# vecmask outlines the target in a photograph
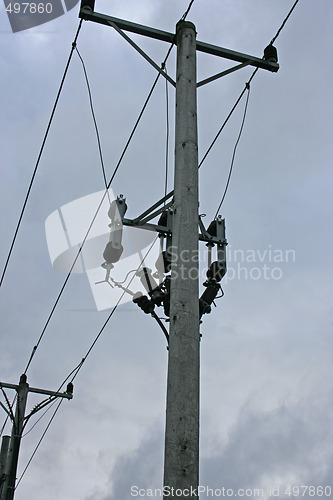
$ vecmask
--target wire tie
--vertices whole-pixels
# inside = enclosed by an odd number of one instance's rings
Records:
[[[248,89],[249,91],[250,87],[250,82],[246,82],[246,89]]]
[[[72,44],[72,48],[75,49],[76,47],[76,42],[73,42]]]
[[[164,70],[165,70],[165,62],[162,62],[161,65],[161,69]]]

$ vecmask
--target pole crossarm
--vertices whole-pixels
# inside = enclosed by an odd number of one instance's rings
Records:
[[[92,11],[83,7],[79,13],[79,18],[86,20],[92,21],[109,26],[115,27],[116,26],[121,30],[127,31],[145,36],[162,41],[175,44],[177,43],[175,34],[139,24],[117,18],[107,15]],[[202,52],[242,63],[246,63],[249,65],[267,70],[273,72],[277,72],[279,68],[279,64],[276,62],[263,59],[214,45],[199,41],[196,41],[196,50]]]
[[[29,386],[29,392],[31,392],[57,397],[62,397],[67,399],[71,399],[73,398],[73,394],[64,392],[64,393],[35,388]],[[17,391],[19,387],[19,385],[12,384],[0,382],[1,386],[5,388],[13,389]]]
[[[227,59],[235,61],[242,63],[246,63],[252,66],[268,70],[272,72],[277,72],[279,68],[279,64],[273,61],[266,60],[242,53],[238,52],[228,49],[203,42],[197,41],[196,47],[198,51],[206,53]]]

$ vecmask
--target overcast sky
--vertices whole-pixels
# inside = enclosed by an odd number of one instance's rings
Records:
[[[230,268],[223,285],[225,295],[203,320],[201,354],[200,484],[212,488],[262,488],[268,500],[271,487],[281,487],[277,498],[283,498],[287,485],[333,486],[332,421],[333,412],[332,209],[332,36],[333,12],[331,0],[301,0],[275,43],[281,69],[275,74],[260,69],[253,81],[246,120],[222,214],[226,221]],[[74,400],[64,401],[16,492],[16,500],[115,500],[131,498],[130,487],[158,488],[162,487],[167,361],[166,339],[154,320],[130,302],[118,308],[75,380]],[[52,268],[45,235],[45,220],[62,206],[103,189],[104,185],[84,76],[79,58],[74,54],[0,295],[1,319],[1,381],[17,384],[66,276]],[[1,77],[1,131],[0,262],[2,270],[78,24],[78,5],[68,13],[44,25],[13,34],[3,4],[0,9]],[[88,71],[108,179],[112,173],[153,82],[156,71],[111,28],[84,21],[77,44]],[[72,275],[27,374],[29,385],[55,391],[84,356],[111,310],[98,311],[85,273]],[[292,6],[292,0],[195,0],[188,18],[196,25],[199,40],[260,57]],[[161,79],[113,183],[113,193],[126,195],[129,217],[135,217],[164,194],[166,118],[165,82]],[[198,90],[199,159],[204,154],[253,71],[246,67]],[[245,103],[244,99],[200,170],[200,213],[206,213],[206,223],[212,220],[223,193]],[[172,32],[186,8],[188,0],[96,0],[96,11]],[[54,406],[22,441],[18,474],[19,478],[51,416]],[[230,67],[233,63],[200,53],[198,57],[198,80]],[[168,49],[168,44],[132,36],[160,65]],[[169,86],[170,108],[170,189],[173,181],[173,130],[174,90]],[[172,78],[175,74],[175,48],[166,67]],[[29,394],[28,411],[41,399]],[[139,281],[132,281],[133,291],[141,290]]]

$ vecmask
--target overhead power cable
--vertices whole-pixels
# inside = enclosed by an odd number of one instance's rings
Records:
[[[243,90],[236,101],[223,123],[206,152],[200,162],[198,166],[198,168],[200,168],[210,152],[215,144],[221,133],[225,127],[242,98],[245,93],[247,89],[246,84]],[[251,78],[255,75],[253,74]]]
[[[300,0],[296,0],[293,5],[286,17],[282,23],[276,34],[272,39],[270,43],[272,46],[273,44],[280,34],[286,23],[293,11],[299,1]]]
[[[92,351],[97,342],[105,329],[116,310],[124,295],[127,292],[124,290],[120,296],[117,302],[111,311],[108,317],[99,331],[97,335],[88,350],[86,354],[82,359],[80,363],[75,367],[65,379],[59,387],[58,391],[59,393],[61,389],[72,376],[71,381],[72,383],[74,381],[82,367],[84,363]],[[17,483],[16,488],[17,488],[22,479],[31,463],[38,449],[58,411],[64,399],[61,399],[51,417],[29,460],[20,477]],[[136,270],[140,268],[149,254],[158,238],[158,234],[142,259],[139,265]],[[30,432],[44,415],[45,415],[45,411],[40,418],[28,432]],[[135,277],[135,273],[128,283],[127,287],[129,287]]]
[[[169,138],[170,134],[169,117],[169,91],[168,82],[166,79],[165,84],[166,106],[166,134],[165,155],[165,179],[164,196],[168,195],[167,194],[168,182],[169,157]],[[166,67],[165,68],[165,72],[167,72]]]
[[[45,145],[50,129],[60,96],[65,80],[76,44],[81,27],[82,23],[82,19],[81,19],[75,36],[69,56],[55,101],[51,114],[36,162],[30,182],[21,211],[19,218],[10,247],[0,281],[0,286],[1,288],[6,272],[12,253],[23,217],[28,201],[35,178]]]
[[[118,306],[127,291],[125,289],[120,296],[117,302],[111,311],[109,315],[99,331],[97,335],[88,350],[86,354],[82,359],[81,363],[71,373],[75,372],[73,376],[70,381],[73,382],[77,376],[82,367],[84,363],[88,357],[105,329],[111,318],[115,312]],[[158,238],[157,234],[145,255],[141,260],[139,265],[136,270],[137,271],[139,270],[145,261],[152,249]],[[131,278],[126,286],[127,289],[130,286],[136,275],[136,272]],[[70,375],[65,379],[68,380]]]
[[[89,96],[90,107],[93,120],[95,129],[98,146],[99,155],[101,164],[104,183],[105,189],[107,189],[107,178],[104,163],[101,144],[99,130],[96,119],[93,103],[91,89],[86,68],[84,61],[77,47],[75,47],[76,52],[81,62],[83,69],[86,83]],[[110,202],[110,197],[109,200]]]
[[[194,0],[191,0],[189,4],[187,9],[181,18],[182,21],[185,21],[187,16],[188,15],[191,8],[194,2]]]
[[[49,324],[68,282],[75,265],[80,255],[94,223],[105,198],[124,157],[144,113],[160,77],[160,73],[158,73],[149,92],[144,104],[135,123],[133,128],[122,152],[110,179],[106,186],[105,192],[98,206],[95,214],[89,226],[86,234],[78,250],[74,260],[52,308],[36,344],[33,348],[32,352],[24,372],[26,373],[32,361]],[[164,60],[162,64],[165,64],[172,50],[173,44],[171,44]]]
[[[56,398],[47,408],[37,420],[22,436],[22,438],[26,436],[36,427],[38,423],[42,420],[46,413],[48,413],[50,409],[54,406],[57,401]]]
[[[226,185],[221,201],[218,207],[214,218],[216,219],[218,215],[218,213],[222,205],[226,195],[228,188],[232,172],[235,156],[238,144],[240,140],[244,125],[247,111],[250,93],[250,83],[248,83],[246,87],[247,91],[247,96],[244,111],[241,125],[239,133],[233,150],[232,158]]]
[[[253,72],[249,80],[245,85],[245,86],[225,120],[219,130],[208,149],[197,167],[200,168],[216,142],[219,136],[229,120],[242,98],[247,89],[248,93],[241,126],[239,134],[234,147],[231,163],[228,176],[226,186],[222,198],[217,210],[215,217],[217,217],[218,212],[220,209],[225,198],[226,194],[229,184],[234,162],[236,152],[237,148],[243,129],[247,110],[250,91],[250,84],[258,70],[257,67]],[[285,18],[277,32],[269,44],[272,45],[280,34],[291,14],[299,1],[300,0],[296,0]]]
[[[16,484],[15,489],[16,490],[32,461],[38,449],[46,434],[60,407],[63,402],[64,398],[61,398],[46,427],[34,450],[28,462]]]
[[[125,293],[125,290],[112,310],[109,316],[103,325],[92,344],[88,350],[86,355],[75,369],[66,377],[65,381],[67,381],[73,373],[72,382],[76,378],[85,361],[103,332],[105,328]],[[59,403],[33,453],[18,482],[16,487],[20,483],[38,448],[53,420],[63,400],[62,399]],[[247,108],[249,96],[248,92],[244,113],[241,127],[234,150],[233,159],[243,129]],[[271,42],[272,44],[280,33],[289,16],[299,0],[297,0],[275,37]],[[107,189],[109,188],[123,157],[124,152],[115,170],[107,187]],[[191,0],[189,6],[182,19],[185,19],[194,1],[195,0]],[[152,90],[148,97],[148,101],[160,75],[159,73],[153,85]],[[157,238],[156,238],[142,261],[142,263],[150,251]],[[169,47],[169,50],[165,60],[166,61],[171,51],[173,44]],[[249,85],[257,70],[255,70],[252,75],[247,85]],[[245,87],[244,91],[237,102],[238,103],[242,96],[249,87]],[[231,166],[226,190],[229,183],[232,167]],[[129,286],[134,278],[135,274],[131,279],[128,285]],[[29,364],[30,364],[32,358],[35,351],[34,350],[31,359],[30,357]],[[133,136],[134,132],[130,135],[130,139]],[[127,149],[129,143],[124,147]],[[145,104],[143,110],[146,108],[146,102]],[[142,111],[139,118],[143,115]],[[200,165],[202,164],[203,160],[202,160]],[[78,256],[80,251],[79,249]],[[137,123],[135,127],[136,129]]]

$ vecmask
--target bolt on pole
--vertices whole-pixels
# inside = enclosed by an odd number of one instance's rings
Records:
[[[183,497],[178,494],[177,498],[198,498],[185,493],[197,487],[199,480],[199,345],[198,264],[196,257],[198,250],[198,157],[196,79],[196,34],[195,27],[191,22],[181,21],[177,25],[177,63],[176,96],[175,149],[174,206],[172,244],[173,256],[171,280],[170,307],[170,326],[165,439],[164,487],[185,492]],[[176,496],[168,493],[164,498]]]

